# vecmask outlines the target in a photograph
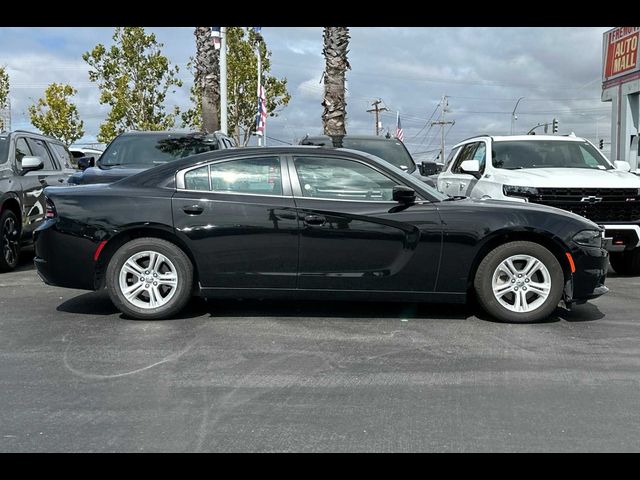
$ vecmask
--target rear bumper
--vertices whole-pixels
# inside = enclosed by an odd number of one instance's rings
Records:
[[[94,242],[84,237],[60,233],[56,228],[55,221],[45,221],[34,233],[35,249],[34,263],[39,276],[47,285],[86,290],[94,290],[95,266],[92,256],[96,246]]]

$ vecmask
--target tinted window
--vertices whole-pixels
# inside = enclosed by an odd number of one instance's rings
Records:
[[[343,147],[361,151],[374,155],[397,167],[410,173],[414,171],[416,167],[412,157],[401,142],[392,140],[384,141],[380,140],[364,140],[352,139],[347,136],[343,140]]]
[[[484,172],[486,161],[486,146],[485,142],[479,142],[477,147],[473,155],[472,159],[478,161],[480,166],[480,172]]]
[[[100,166],[119,166],[137,168],[151,167],[162,164],[191,155],[202,153],[218,149],[217,141],[214,136],[196,135],[188,135],[172,133],[136,135],[128,135],[117,137],[111,142],[99,159]]]
[[[453,173],[465,173],[461,170],[460,166],[463,161],[470,160],[474,159],[474,154],[478,146],[478,142],[474,142],[466,145],[462,147],[462,150],[458,156],[455,162],[454,166],[452,170]]]
[[[10,141],[9,141],[8,137],[0,137],[0,164],[5,163],[8,159],[8,154]]]
[[[208,191],[210,190],[209,177],[209,166],[205,166],[186,172],[184,177],[185,183],[185,188],[189,190],[195,190]]]
[[[398,183],[368,166],[358,162],[344,159],[313,157],[297,157],[294,161],[303,195],[307,197],[333,199],[384,201],[392,200],[393,187]]]
[[[32,151],[34,156],[39,157],[42,161],[44,165],[42,170],[57,170],[58,168],[51,157],[47,148],[44,141],[37,139],[28,138],[27,141]]]
[[[86,155],[83,154],[85,153],[75,150],[70,152],[72,154],[74,158],[80,158]]]
[[[265,157],[263,158],[251,158],[218,163],[198,168],[185,173],[185,188],[191,190],[211,191],[225,193],[241,193],[271,195],[283,195],[280,163],[279,157]]]
[[[535,168],[581,168],[600,169],[604,170],[614,168],[597,151],[594,147],[586,142],[551,140],[529,141],[515,141],[493,142],[493,167],[508,169]]]
[[[446,163],[443,169],[444,171],[448,170],[449,166],[455,157],[457,153],[460,149],[462,147],[457,147],[453,149],[452,149],[446,161]]]
[[[25,139],[21,137],[16,140],[15,155],[16,165],[20,168],[22,159],[25,156],[31,156],[32,154],[30,149]]]
[[[58,163],[66,168],[70,168],[75,166],[76,164],[75,160],[69,151],[66,146],[60,144],[48,143],[51,149],[58,159]]]

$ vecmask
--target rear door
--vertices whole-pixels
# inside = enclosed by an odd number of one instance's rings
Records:
[[[216,289],[262,288],[266,289],[295,288],[298,262],[298,223],[286,166],[278,154],[247,155],[246,157],[221,160],[202,166],[189,168],[177,173],[177,190],[172,201],[174,224],[177,234],[187,243],[194,254],[202,287]]]
[[[298,288],[312,290],[395,291],[430,291],[434,289],[440,252],[441,230],[439,214],[431,203],[420,201],[410,206],[402,205],[392,200],[392,187],[403,182],[368,163],[350,158],[309,154],[304,156],[294,156],[289,159],[289,168],[300,227],[300,243]]]

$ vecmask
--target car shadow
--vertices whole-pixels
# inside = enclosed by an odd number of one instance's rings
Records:
[[[441,304],[385,302],[351,302],[347,301],[335,302],[305,300],[285,301],[280,300],[224,299],[206,300],[195,296],[182,311],[170,320],[190,319],[206,316],[212,318],[237,318],[260,317],[299,318],[348,318],[435,319],[465,320],[473,317],[492,323],[505,323],[490,317],[473,300],[468,304]],[[125,315],[120,313],[111,301],[106,290],[96,292],[88,292],[66,300],[57,307],[57,311],[75,314],[105,316],[117,314],[123,319],[131,319]],[[599,320],[606,316],[594,305],[588,303],[575,306],[570,310],[559,308],[546,321],[534,323],[553,323],[562,321],[573,322],[583,322]]]
[[[19,262],[17,267],[12,271],[17,272],[21,272],[26,271],[35,270],[34,260],[35,254],[35,250],[31,247],[27,247],[20,252]]]

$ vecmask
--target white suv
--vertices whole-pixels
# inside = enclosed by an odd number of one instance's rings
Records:
[[[438,190],[451,196],[467,196],[483,199],[497,199],[537,203],[564,209],[583,216],[603,226],[612,267],[620,274],[640,274],[640,177],[628,172],[631,168],[627,162],[610,162],[590,141],[574,136],[527,135],[521,136],[491,136],[486,135],[467,139],[454,146],[443,170],[436,181]]]

